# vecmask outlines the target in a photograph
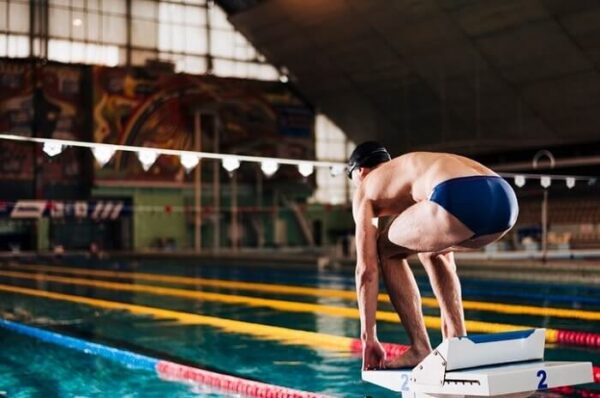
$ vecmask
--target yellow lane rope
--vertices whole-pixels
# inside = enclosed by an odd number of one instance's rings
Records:
[[[316,304],[259,298],[180,289],[147,285],[141,285],[57,276],[10,271],[0,271],[0,276],[39,281],[44,281],[83,286],[89,286],[103,289],[134,292],[179,297],[192,299],[244,305],[258,307],[265,307],[282,311],[318,313],[355,319],[359,317],[357,309]],[[465,325],[469,332],[487,333],[520,330],[529,327],[525,326],[466,320]],[[399,322],[398,315],[392,312],[378,311],[376,315],[377,320],[389,322]],[[426,328],[441,329],[441,320],[436,317],[424,316]]]
[[[332,350],[348,354],[353,340],[352,338],[298,330],[240,321],[232,320],[158,308],[85,297],[0,284],[0,291],[80,304],[111,310],[121,310],[137,315],[151,316],[157,319],[173,321],[186,325],[204,325],[219,328],[227,332],[251,335],[261,339],[272,340],[288,344],[301,345],[313,348]]]
[[[346,299],[355,300],[356,296],[354,291],[320,288],[248,282],[243,282],[201,278],[163,275],[159,274],[102,270],[93,270],[78,268],[31,265],[18,265],[19,269],[35,271],[61,273],[121,279],[133,279],[143,281],[169,283],[185,285],[200,286],[263,292],[270,293]],[[497,303],[463,300],[463,306],[465,310],[474,310],[495,312],[509,314],[517,314],[537,316],[597,321],[600,320],[600,311],[589,311],[573,309],[553,308]],[[437,299],[424,297],[422,301],[424,306],[438,307]],[[389,302],[388,294],[379,294],[378,301]]]

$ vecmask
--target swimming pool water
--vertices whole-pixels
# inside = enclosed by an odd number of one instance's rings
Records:
[[[334,351],[300,345],[291,345],[203,325],[185,325],[169,319],[157,319],[116,310],[109,310],[82,304],[12,293],[0,292],[0,312],[25,322],[80,338],[226,373],[293,388],[344,397],[371,396],[375,398],[395,397],[396,395],[360,381],[360,358]],[[0,353],[0,374],[5,374],[0,383],[0,390],[9,392],[8,396],[172,396],[176,397],[201,396],[226,396],[208,392],[195,392],[188,386],[158,380],[155,375],[124,368],[109,361],[42,343],[4,331],[0,331],[2,346],[10,348]],[[281,311],[273,309],[144,293],[136,293],[78,285],[0,276],[0,284],[24,287],[79,296],[167,309],[253,323],[355,338],[358,334],[359,324],[356,319],[313,313]],[[303,271],[243,266],[196,265],[191,263],[156,261],[130,262],[89,262],[77,259],[72,265],[124,271],[150,272],[159,274],[334,288],[353,289],[352,273],[346,272],[322,272],[307,269]],[[463,280],[464,298],[569,308],[597,309],[593,303],[586,303],[586,299],[600,299],[600,289],[584,286],[540,285],[485,281]],[[512,315],[479,311],[467,311],[465,318],[484,321],[599,332],[595,322],[534,316]],[[131,280],[132,284],[147,284],[238,295],[349,307],[356,306],[352,300],[254,292]],[[600,351],[567,347],[546,347],[546,360],[585,360],[600,364]],[[379,340],[405,344],[409,341],[398,323],[379,322]],[[428,330],[433,346],[437,345],[442,337],[438,331]],[[423,312],[437,317],[439,310],[425,307]],[[420,288],[427,294],[426,280],[419,280]],[[544,300],[544,295],[562,298],[558,300]],[[391,311],[390,304],[380,304],[381,309]],[[109,279],[76,276],[82,278],[104,280]]]
[[[196,386],[189,386],[160,380],[154,375],[146,371],[130,369],[105,359],[85,354],[51,344],[41,342],[35,339],[0,329],[0,339],[2,346],[0,353],[0,396],[21,398],[40,397],[80,397],[172,397],[180,398],[197,397],[220,397],[224,395],[206,390],[202,391]]]

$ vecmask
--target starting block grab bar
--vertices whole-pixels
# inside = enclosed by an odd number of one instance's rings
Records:
[[[570,385],[588,383],[593,381],[592,363],[588,362],[544,362],[545,329],[533,329],[521,331],[469,336],[446,339],[418,365],[412,369],[386,370],[371,370],[362,372],[363,380],[403,394],[403,398],[422,398],[447,395],[462,396],[491,396],[510,395],[516,397],[525,397],[538,390]]]

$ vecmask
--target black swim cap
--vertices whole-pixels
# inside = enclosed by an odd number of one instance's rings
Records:
[[[359,167],[373,167],[381,163],[386,162],[391,160],[391,157],[385,147],[380,143],[373,141],[368,141],[363,143],[362,143],[356,147],[349,158],[347,172],[348,178],[352,179],[352,171]]]

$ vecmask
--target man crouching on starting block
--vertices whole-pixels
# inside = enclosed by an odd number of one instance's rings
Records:
[[[363,369],[414,367],[432,350],[422,315],[420,292],[406,259],[411,254],[417,254],[425,269],[440,307],[443,337],[448,338],[466,335],[460,285],[453,256],[455,250],[478,249],[499,239],[514,225],[518,214],[517,198],[510,185],[491,170],[468,158],[452,154],[421,152],[409,153],[393,159],[382,145],[376,142],[366,142],[356,148],[349,159],[348,176],[357,187],[353,200],[353,213],[356,225],[357,264],[356,269],[356,285],[361,327],[361,338],[363,345]],[[403,356],[387,361],[376,334],[376,315],[380,267],[391,302],[398,313],[411,342],[410,348]],[[379,227],[375,226],[372,220],[379,217]]]

